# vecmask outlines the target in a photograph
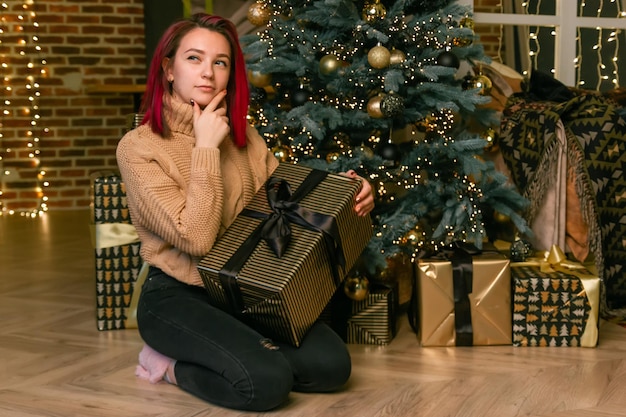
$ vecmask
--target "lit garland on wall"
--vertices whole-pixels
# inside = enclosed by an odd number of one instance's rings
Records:
[[[9,56],[2,54],[0,65],[2,69],[2,119],[0,123],[0,161],[3,170],[0,174],[3,178],[1,185],[5,184],[5,179],[18,174],[17,168],[4,167],[9,157],[19,159],[21,154],[26,153],[31,165],[36,173],[36,183],[35,191],[38,201],[38,207],[30,210],[19,211],[22,215],[35,217],[46,211],[48,198],[44,190],[49,184],[45,179],[46,171],[41,167],[40,154],[40,133],[48,133],[48,128],[39,127],[41,118],[39,104],[39,99],[41,95],[38,78],[46,75],[46,62],[43,58],[35,62],[41,51],[37,32],[39,27],[34,9],[34,0],[23,0],[20,12],[10,15],[8,2],[1,2],[2,14],[0,32],[0,44],[9,52]],[[5,146],[5,135],[6,121],[10,118],[28,120],[28,126],[25,132],[26,152],[14,149],[10,146]],[[7,208],[2,199],[4,191],[0,187],[0,215],[15,214],[16,210]],[[17,40],[15,45],[10,46],[4,45],[3,38],[10,31],[17,33]],[[26,89],[27,104],[21,104],[18,95],[22,86]],[[18,68],[14,63],[26,62],[26,68]],[[16,76],[20,73],[26,73],[25,77],[21,79]],[[8,18],[15,18],[14,22]]]
[[[531,26],[529,29],[529,43],[528,70],[524,71],[524,75],[529,75],[529,72],[538,67],[538,61],[541,50],[539,39],[541,31],[541,26]],[[530,12],[530,3],[525,1],[522,5],[525,14],[534,14],[539,15],[540,13],[542,0],[538,0],[535,6],[534,12]],[[552,37],[556,35],[554,29],[551,33]],[[551,73],[555,74],[555,69],[551,68]]]
[[[495,5],[503,16],[502,24],[494,20],[490,23],[499,24],[498,50],[496,59],[503,63],[502,53],[504,44],[515,51],[521,51],[521,73],[528,76],[531,70],[540,66],[545,66],[552,57],[544,56],[540,63],[539,55],[548,49],[552,54],[552,48],[546,48],[545,43],[551,41],[554,46],[554,52],[559,55],[560,68],[555,68],[556,63],[545,70],[562,77],[562,81],[568,85],[599,90],[620,88],[619,57],[624,34],[623,23],[626,13],[623,9],[623,0],[599,0],[591,5],[584,1],[580,2],[577,9],[567,8],[564,16],[540,10],[547,5],[548,9],[556,6],[554,2],[542,2],[542,0],[524,0],[520,3],[521,9],[516,9],[512,3],[501,1]],[[517,29],[521,37],[519,41],[513,38],[504,40],[504,29],[507,25]],[[534,15],[542,18],[541,26],[532,20]],[[495,13],[482,13],[488,22]],[[523,14],[524,18],[520,21],[516,20],[515,14]],[[569,39],[557,38],[557,34],[563,35],[565,31]],[[595,31],[595,39],[586,32],[585,27],[590,32]],[[544,30],[550,30],[550,41]],[[570,67],[566,62],[573,62]],[[589,8],[594,8],[590,13]],[[565,24],[567,30],[563,30]]]
[[[577,73],[576,80],[576,86],[581,87],[585,86],[586,82],[582,79],[583,57],[589,57],[595,54],[597,61],[597,80],[595,89],[600,91],[604,81],[610,80],[613,88],[619,87],[618,59],[619,51],[619,30],[596,27],[597,36],[597,40],[592,47],[592,51],[585,51],[583,44],[582,28],[577,26],[577,55],[574,61],[574,65]],[[529,55],[528,59],[529,71],[537,67],[538,58],[541,50],[540,40],[540,33],[541,27],[537,26],[529,31]],[[530,11],[530,2],[524,1],[522,4],[525,14],[535,15],[539,15],[542,1],[537,0],[534,11]],[[607,65],[606,60],[606,54],[603,54],[603,47],[614,43],[613,53],[610,58],[611,64]],[[605,4],[604,0],[599,0],[598,6],[594,17],[601,18],[605,9]],[[617,9],[616,17],[618,18],[626,16],[621,9],[620,1],[610,0],[610,3],[614,5]],[[585,16],[586,1],[582,1],[579,6],[578,16]],[[556,32],[553,28],[551,35],[556,37]],[[550,71],[554,74],[556,71],[553,67]],[[610,31],[609,35],[605,37],[606,31]],[[527,70],[523,72],[527,76]]]
[[[612,84],[613,88],[619,87],[618,57],[620,48],[619,38],[620,30],[612,29],[611,28],[605,44],[604,40],[605,28],[596,27],[597,41],[592,47],[597,57],[597,77],[596,90],[600,90],[603,82],[609,80]],[[577,40],[578,54],[575,61],[575,65],[577,70],[577,86],[583,87],[585,82],[582,78],[582,53],[583,49],[582,42],[582,32],[580,26],[577,30]],[[614,47],[609,70],[604,60],[604,55],[602,54],[603,46],[614,43]],[[611,0],[610,3],[616,5],[616,18],[622,18],[626,17],[626,13],[621,8],[621,3],[615,0]],[[596,17],[601,17],[604,10],[604,1],[600,0],[596,13]],[[584,10],[586,6],[586,2],[582,1],[579,7],[579,16],[584,16]]]

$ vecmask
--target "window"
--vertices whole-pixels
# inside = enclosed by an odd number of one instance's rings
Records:
[[[461,0],[460,3],[473,5],[475,26],[478,34],[486,27],[499,27],[499,47],[497,59],[524,74],[533,69],[545,72],[550,72],[565,85],[603,91],[618,87],[621,81],[626,80],[626,68],[618,66],[619,60],[626,60],[626,13],[624,7],[625,0],[501,0],[497,6],[493,6],[494,1],[478,0]]]

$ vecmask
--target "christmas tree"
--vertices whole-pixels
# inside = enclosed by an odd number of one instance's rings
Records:
[[[487,235],[488,223],[494,214],[507,219],[521,233],[529,230],[518,213],[527,203],[482,154],[493,142],[499,121],[494,111],[487,108],[490,80],[477,71],[463,72],[463,65],[470,70],[488,61],[474,32],[471,10],[450,0],[259,0],[248,8],[248,20],[259,28],[257,32],[243,37],[251,88],[250,118],[279,160],[338,172],[353,169],[370,181],[375,191],[376,207],[372,215],[375,233],[364,255],[370,274],[385,268],[387,259],[399,253],[415,255],[436,250],[455,241],[473,242],[480,249]]]

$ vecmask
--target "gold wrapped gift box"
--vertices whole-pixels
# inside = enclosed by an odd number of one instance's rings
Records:
[[[97,172],[91,175],[91,225],[92,239],[95,250],[96,298],[96,317],[98,330],[110,330],[130,328],[136,328],[136,299],[139,293],[134,291],[138,280],[148,272],[143,265],[139,252],[140,248],[138,237],[131,222],[126,200],[125,188],[120,176],[114,172]]]
[[[601,280],[577,262],[569,261],[558,247],[554,247],[542,258],[531,258],[524,262],[515,262],[510,265],[513,282],[513,345],[518,346],[550,346],[593,347],[597,346],[599,333],[599,319]]]
[[[237,316],[268,337],[297,346],[331,299],[342,279],[355,263],[372,236],[371,218],[357,216],[354,211],[354,201],[361,185],[359,181],[297,165],[281,163],[268,182],[255,196],[253,200],[219,239],[211,250],[200,262],[198,268],[213,304]],[[298,197],[299,207],[335,220],[342,247],[328,247],[328,233],[291,223],[291,241],[285,253],[279,258],[264,239],[259,239],[259,232],[272,212],[266,192],[267,185],[274,179],[285,181]],[[316,185],[306,192],[301,192],[311,181],[310,175],[317,178]],[[342,254],[346,265],[338,268],[333,267],[337,260],[341,263]],[[244,247],[252,248],[244,256],[240,256]]]
[[[457,310],[459,304],[455,300],[455,283],[453,277],[453,260],[425,259],[419,260],[417,270],[417,301],[419,329],[419,339],[422,346],[496,345],[508,345],[512,343],[510,263],[505,256],[494,253],[484,253],[471,257],[471,283],[467,289],[465,314]],[[463,342],[458,338],[457,331],[459,323],[464,324]]]
[[[357,301],[347,297],[342,288],[340,288],[322,314],[320,319],[329,324],[347,344],[353,344],[388,345],[397,334],[397,318],[399,307],[399,292],[397,283],[389,284],[371,283],[369,291],[365,299]]]

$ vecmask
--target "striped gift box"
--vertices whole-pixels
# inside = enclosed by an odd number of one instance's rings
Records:
[[[211,250],[200,262],[198,268],[213,304],[236,315],[268,337],[297,346],[330,300],[342,279],[355,263],[371,237],[372,229],[370,216],[360,217],[353,212],[354,199],[360,187],[360,182],[339,175],[329,174],[299,201],[300,207],[335,218],[339,230],[345,259],[345,268],[338,268],[339,274],[335,274],[331,259],[335,254],[328,251],[323,233],[291,223],[292,238],[287,250],[279,259],[264,240],[255,241],[252,252],[245,260],[234,254],[245,244],[249,244],[251,236],[264,220],[241,213]],[[314,170],[303,166],[281,163],[272,176],[287,181],[292,190],[297,190]],[[263,186],[246,208],[249,212],[270,214],[271,209]],[[224,269],[231,269],[227,264],[232,258],[240,261],[236,276],[224,281]],[[239,298],[238,302],[233,302],[233,296]]]
[[[399,288],[397,282],[387,284],[372,282],[367,297],[358,301],[352,300],[345,295],[343,289],[339,289],[329,304],[322,313],[320,319],[330,325],[347,344],[387,345],[392,341],[397,332],[397,317],[399,309]]]

